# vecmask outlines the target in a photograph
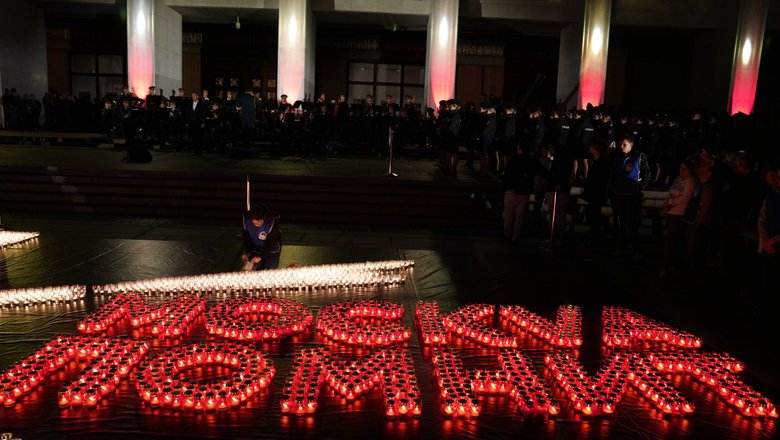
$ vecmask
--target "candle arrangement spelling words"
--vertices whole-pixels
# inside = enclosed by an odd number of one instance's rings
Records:
[[[109,302],[77,324],[77,329],[84,334],[99,334],[107,331],[123,319],[128,319],[134,329],[144,329],[146,333],[154,337],[179,337],[188,333],[193,321],[202,314],[206,308],[206,302],[203,298],[189,294],[180,296],[172,300],[163,302],[155,305],[149,303],[139,294],[123,294],[114,297]]]
[[[607,347],[635,348],[642,344],[664,344],[680,348],[699,349],[702,345],[702,340],[695,336],[622,307],[604,307],[602,314],[603,333],[602,340]]]
[[[382,349],[368,357],[357,361],[349,362],[340,361],[333,357],[328,347],[301,349],[295,356],[292,369],[286,380],[280,407],[283,414],[305,415],[315,413],[321,386],[326,383],[334,393],[351,402],[378,385],[382,389],[386,417],[391,418],[399,417],[404,418],[420,416],[422,412],[421,395],[413,365],[413,360],[407,351],[396,347]]]
[[[207,311],[205,326],[209,334],[222,338],[240,341],[262,341],[282,339],[295,334],[300,334],[309,328],[313,320],[313,316],[306,306],[296,301],[274,297],[263,296],[258,298],[248,297],[241,297],[222,301]],[[266,319],[248,320],[261,314],[266,315],[272,315],[274,319]]]
[[[104,305],[77,324],[81,336],[59,336],[1,374],[0,398],[5,406],[14,407],[56,372],[76,362],[83,367],[79,374],[59,391],[57,398],[60,407],[96,408],[113,393],[121,381],[132,377],[138,397],[149,406],[194,412],[226,411],[238,407],[269,387],[276,372],[270,357],[254,344],[278,341],[307,332],[314,327],[328,345],[298,349],[279,402],[282,415],[315,415],[322,389],[351,402],[378,386],[382,390],[385,417],[393,419],[421,416],[422,399],[412,356],[405,344],[411,339],[412,330],[402,325],[403,306],[387,301],[359,300],[329,304],[316,317],[303,303],[271,296],[245,296],[222,301],[207,311],[203,297],[184,293],[154,304],[137,293],[117,293]],[[660,415],[686,416],[696,411],[694,404],[670,382],[673,375],[692,375],[744,417],[777,419],[777,408],[765,397],[737,377],[745,366],[727,354],[698,352],[701,339],[627,309],[603,308],[608,354],[602,367],[592,376],[580,364],[575,350],[581,343],[581,310],[575,306],[559,306],[552,321],[518,306],[468,305],[443,315],[437,302],[419,302],[413,316],[422,345],[437,347],[430,358],[440,413],[451,418],[476,418],[483,412],[479,397],[492,394],[508,395],[517,411],[525,415],[557,416],[561,410],[547,383],[559,388],[573,411],[587,417],[609,416],[616,413],[628,387],[636,389]],[[459,352],[442,346],[463,339],[494,351],[497,368],[465,368]],[[552,348],[543,361],[547,374],[540,374],[518,345],[514,332],[524,332],[545,342]],[[223,368],[230,372],[218,380],[186,380],[182,373],[203,368]],[[154,339],[108,338],[122,322]],[[186,342],[202,321],[212,341]],[[351,360],[335,355],[346,347],[371,353]],[[174,338],[173,348],[158,348],[150,354],[150,341]],[[626,349],[652,343],[653,349],[643,352]],[[495,329],[496,323],[504,324],[513,331]]]
[[[127,376],[149,349],[145,341],[126,339],[118,343],[115,339],[84,336],[58,336],[32,355],[13,365],[3,373],[0,383],[0,396],[5,406],[12,407],[25,396],[43,384],[51,374],[66,367],[73,361],[91,361],[72,383],[60,391],[59,400],[60,406],[77,406],[96,407],[99,401],[115,390],[118,383]]]
[[[175,410],[190,410],[196,412],[225,411],[240,405],[269,386],[275,374],[273,363],[266,353],[246,345],[232,342],[211,343],[207,342],[174,347],[161,353],[152,360],[141,363],[136,379],[136,387],[140,398],[152,407],[163,407]],[[204,366],[222,366],[231,368],[233,372],[229,377],[210,381],[196,381],[177,377],[185,370]]]
[[[323,308],[318,317],[316,325],[317,330],[327,337],[335,341],[351,345],[368,346],[381,346],[390,345],[410,340],[412,330],[398,323],[403,314],[403,306],[383,301],[365,300],[352,301],[340,303]],[[364,323],[360,321],[367,318],[375,319],[373,323]]]
[[[581,327],[581,312],[579,307],[568,305],[559,307],[556,314],[556,320],[552,322],[520,306],[500,306],[497,311],[494,305],[475,304],[462,307],[447,315],[441,315],[437,302],[417,302],[415,320],[423,344],[433,346],[446,345],[449,340],[447,332],[487,346],[498,348],[510,348],[518,346],[517,336],[489,325],[496,316],[507,323],[512,324],[555,347],[568,348],[578,347],[582,344]]]

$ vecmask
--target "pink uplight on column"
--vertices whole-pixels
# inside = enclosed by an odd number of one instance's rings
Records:
[[[729,110],[730,114],[742,113],[749,114],[753,112],[755,100],[768,7],[769,0],[741,0],[739,20],[736,39],[732,71],[732,77]]]
[[[279,2],[278,49],[277,95],[286,94],[289,102],[293,103],[297,100],[304,100],[311,97],[307,87],[307,74],[313,77],[312,59],[307,61],[307,54],[313,54],[313,47],[307,47],[307,43],[312,46],[314,41],[311,34],[314,30],[309,0],[287,0]]]
[[[603,104],[607,65],[610,27],[611,7],[611,0],[587,0],[585,8],[580,76],[579,99],[579,108],[585,108],[589,103],[595,106]]]
[[[154,70],[155,56],[154,31],[154,0],[127,0],[128,62],[128,83],[130,90],[140,97],[144,97],[149,86],[153,85],[155,72]]]
[[[428,26],[425,80],[425,93],[427,106],[436,109],[440,100],[454,99],[457,52],[457,41],[459,2],[450,0],[432,0]]]

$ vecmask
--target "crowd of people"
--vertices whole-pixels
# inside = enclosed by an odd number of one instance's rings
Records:
[[[569,216],[582,216],[590,227],[590,246],[600,246],[607,224],[611,223],[619,244],[616,254],[642,260],[639,228],[643,213],[643,192],[650,188],[669,192],[665,205],[667,230],[665,253],[661,277],[680,271],[696,271],[709,262],[706,256],[719,255],[718,263],[736,267],[747,263],[739,257],[750,253],[746,246],[758,247],[766,263],[777,265],[779,207],[777,203],[780,155],[772,141],[780,125],[780,118],[689,111],[683,113],[623,112],[602,106],[576,110],[521,109],[496,102],[458,104],[455,100],[441,101],[436,109],[421,107],[412,96],[405,96],[400,104],[389,94],[380,103],[371,95],[350,100],[343,94],[330,100],[322,93],[315,102],[289,102],[284,94],[277,100],[263,100],[257,90],[198,91],[187,94],[181,88],[167,96],[152,86],[143,100],[124,88],[118,95],[105,97],[98,105],[47,92],[41,103],[32,95],[19,95],[15,89],[4,90],[2,106],[6,128],[31,130],[99,127],[106,135],[185,148],[198,156],[206,152],[225,152],[237,146],[249,147],[267,139],[279,151],[331,152],[346,145],[385,154],[389,145],[402,150],[417,149],[436,158],[442,174],[453,175],[466,171],[481,175],[501,176],[504,183],[504,235],[514,243],[529,229],[548,230],[552,247],[561,246]],[[581,198],[588,202],[583,214],[573,210],[572,187],[582,186]],[[542,216],[545,202],[558,227],[550,230]],[[604,206],[611,206],[612,222],[604,222]],[[534,201],[532,222],[527,222],[532,194]],[[465,154],[465,167],[459,164]]]
[[[702,121],[701,113],[694,111],[683,125],[671,120],[659,125],[653,118],[651,123],[635,118],[621,117],[618,124],[611,123],[612,118],[604,109],[589,109],[552,127],[555,137],[547,138],[543,120],[532,112],[525,133],[505,147],[516,149],[505,159],[504,180],[504,236],[516,244],[525,227],[532,194],[534,198],[535,227],[549,230],[550,249],[560,248],[565,234],[568,216],[584,218],[589,226],[589,247],[599,247],[604,231],[610,231],[617,240],[616,256],[642,262],[642,241],[639,232],[642,219],[657,208],[644,201],[647,190],[666,195],[662,203],[666,226],[664,253],[659,278],[682,277],[697,279],[719,269],[742,279],[746,290],[752,285],[761,293],[754,310],[772,313],[778,307],[772,281],[780,266],[780,168],[770,144],[752,145],[733,136],[755,136],[745,127],[718,125],[715,116]],[[477,140],[503,130],[488,107]],[[482,156],[488,155],[488,172],[502,172],[502,162],[481,142],[476,142]],[[572,187],[580,181],[582,186],[580,196],[587,204],[581,214],[573,202]],[[492,144],[497,154],[505,154],[504,144],[493,139]],[[569,130],[563,141],[555,142],[563,126]],[[549,222],[542,218],[545,201],[548,205]],[[728,119],[733,123],[744,119],[744,114]],[[611,228],[606,227],[605,216],[612,215]]]

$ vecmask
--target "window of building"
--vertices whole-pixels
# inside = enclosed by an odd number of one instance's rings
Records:
[[[126,82],[125,65],[125,59],[123,55],[101,54],[71,54],[70,60],[71,74],[71,91],[74,97],[92,100],[113,94],[119,94]]]
[[[417,103],[422,102],[423,98],[423,88],[425,71],[424,66],[416,65],[373,63],[353,62],[349,64],[348,95],[348,100],[363,100],[367,94],[373,95],[377,104],[383,103],[387,95],[395,97],[395,102],[401,104],[405,95],[412,95]]]

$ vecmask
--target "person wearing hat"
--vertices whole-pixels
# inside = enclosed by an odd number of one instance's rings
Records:
[[[446,154],[445,172],[452,176],[457,176],[457,169],[459,158],[458,153],[461,128],[461,117],[459,111],[459,106],[453,98],[447,102],[448,116],[447,125],[444,130],[443,143]]]
[[[498,134],[500,147],[496,149],[495,154],[496,165],[495,170],[500,174],[504,172],[507,163],[514,154],[514,149],[517,144],[516,123],[516,109],[512,106],[507,106],[504,109],[499,125],[499,130]]]
[[[478,138],[479,144],[480,169],[479,176],[487,176],[490,166],[490,155],[493,149],[493,141],[494,143],[497,127],[497,120],[495,114],[495,108],[489,104],[484,103],[480,105],[480,112],[482,116],[481,123],[481,130]]]

